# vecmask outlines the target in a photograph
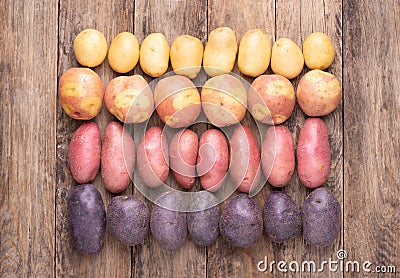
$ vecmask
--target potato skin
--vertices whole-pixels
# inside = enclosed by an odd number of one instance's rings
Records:
[[[106,215],[103,200],[98,190],[92,184],[81,184],[71,188],[68,198],[68,220],[70,228],[72,241],[75,248],[82,253],[93,254],[99,253],[103,246],[104,240],[104,234],[106,227]]]
[[[299,105],[303,112],[309,116],[314,117],[327,115],[335,110],[340,103],[342,95],[340,83],[334,75],[320,70],[312,70],[305,74],[300,80],[297,89],[297,97]]]
[[[274,74],[270,75],[262,75],[258,77],[253,81],[248,94],[248,103],[249,109],[253,117],[257,120],[264,123],[277,125],[286,121],[291,115],[294,109],[295,103],[295,91],[290,81],[281,75]]]
[[[196,87],[191,80],[186,77],[178,75],[175,75],[164,78],[158,82],[154,90],[154,98],[156,106],[156,110],[161,120],[169,126],[173,128],[178,128],[190,125],[196,120],[201,111],[200,95]]]
[[[108,60],[110,65],[113,70],[119,73],[126,73],[132,70],[136,65],[139,59],[139,43],[135,35],[129,32],[121,32],[114,38],[110,45],[108,56]]]
[[[268,178],[268,182],[275,187],[282,187],[288,184],[293,174],[295,167],[294,140],[288,128],[284,126],[273,126],[268,129],[263,139],[261,159],[264,176]]]
[[[134,75],[132,76],[120,76],[113,79],[107,85],[104,98],[106,106],[109,112],[119,119],[121,122],[128,123],[140,123],[145,121],[152,115],[154,108],[153,92],[145,79],[139,75]]]
[[[302,206],[303,228],[303,235],[306,242],[313,246],[325,247],[333,243],[333,242],[337,237],[340,231],[341,211],[340,204],[330,191],[326,188],[317,188],[307,197]]]
[[[74,133],[70,142],[68,150],[68,158],[70,170],[73,177],[78,183],[87,183],[94,180],[100,167],[101,143],[101,139],[100,130],[97,124],[93,122],[84,122]]]
[[[260,151],[256,140],[250,129],[245,126],[238,126],[234,131],[230,140],[230,165],[229,170],[233,183],[237,186],[239,191],[246,193],[252,192],[255,188],[259,187],[261,170],[260,167]]]
[[[64,111],[72,118],[80,120],[88,120],[92,119],[99,114],[102,105],[104,93],[104,89],[102,81],[98,75],[95,72],[88,68],[69,68],[61,77],[59,83],[59,95],[60,103]]]
[[[170,143],[169,150],[169,156],[170,166],[173,175],[175,179],[179,185],[186,189],[190,189],[193,185],[195,181],[196,173],[196,163],[198,152],[199,141],[196,133],[188,129],[185,129],[175,134]]]
[[[97,30],[93,29],[85,29],[79,33],[76,37],[74,41],[73,47],[75,56],[77,60],[82,66],[91,67],[95,67],[101,64],[104,60],[107,54],[107,42],[103,34]]]
[[[302,184],[309,188],[315,188],[320,186],[325,183],[328,177],[330,168],[330,149],[328,139],[328,131],[324,122],[318,118],[307,118],[300,131],[298,142],[297,153],[298,175]]]
[[[277,191],[272,191],[269,195],[265,203],[263,210],[264,229],[269,238],[274,242],[283,242],[299,236],[302,231],[302,219],[300,210],[290,197],[286,193]]]
[[[107,190],[113,193],[119,193],[125,190],[129,186],[135,166],[135,145],[132,137],[123,127],[120,123],[114,121],[108,124],[106,128],[101,154],[101,173],[103,184]]]
[[[157,200],[157,204],[153,205],[151,213],[150,224],[152,234],[156,240],[162,247],[168,251],[173,251],[179,249],[184,243],[187,236],[187,224],[186,213],[182,212],[181,211],[184,205],[182,195],[177,192],[166,192]],[[174,210],[170,210],[165,207],[171,207]]]
[[[203,189],[213,192],[218,191],[223,184],[228,169],[229,161],[229,153],[227,140],[222,132],[216,129],[209,129],[201,134],[200,139],[199,148],[196,167],[198,176],[200,177],[200,182]]]
[[[186,35],[179,36],[172,42],[170,50],[170,56],[171,64],[173,69],[176,74],[185,76],[191,79],[194,79],[200,71],[201,69],[204,48],[202,42],[197,38],[192,36]]]
[[[231,72],[235,63],[237,51],[238,49],[236,36],[234,31],[228,27],[220,27],[213,30],[209,35],[208,40],[205,47],[203,59],[203,63],[204,69],[207,74],[212,77],[230,72]]]
[[[329,37],[325,34],[321,32],[316,32],[309,35],[305,40],[303,44],[303,53],[304,59],[306,64],[309,69],[318,69],[323,70],[329,67],[333,63],[335,55],[335,51],[332,42]]]
[[[299,47],[291,40],[287,38],[280,38],[273,44],[271,58],[271,68],[274,73],[282,75],[288,79],[292,79],[298,76],[301,72],[304,66],[304,59],[303,54]]]
[[[210,192],[205,190],[198,192],[192,197],[190,206],[191,212],[187,213],[188,231],[191,238],[196,245],[201,246],[210,246],[218,239],[219,233],[219,221],[220,213],[219,206],[215,204],[217,204],[217,198]]]
[[[129,196],[117,196],[111,199],[107,211],[107,224],[108,230],[112,236],[122,243],[131,246],[142,243],[147,236],[149,230],[150,212],[145,202],[135,196],[131,195]]]
[[[222,127],[238,123],[244,118],[246,112],[247,98],[247,94],[246,89],[242,82],[237,78],[229,74],[224,74],[211,78],[205,82],[202,88],[201,95],[202,108],[209,121],[215,126]]]
[[[270,40],[267,35],[263,30],[259,29],[253,29],[246,32],[241,39],[239,47],[238,58],[238,66],[240,71],[247,76],[256,77],[264,73],[267,69],[269,65],[271,56],[271,44]]]
[[[152,187],[157,187],[161,185],[167,179],[169,171],[169,164],[168,145],[167,140],[165,135],[160,127],[155,126],[148,129],[145,133],[143,138],[138,146],[137,153],[137,158],[138,170],[141,177],[143,181],[147,186]]]
[[[164,35],[160,33],[152,33],[145,38],[142,43],[140,48],[139,61],[141,67],[144,72],[149,75],[153,77],[158,77],[164,74],[168,70],[169,56],[170,49],[168,43],[168,42]]]
[[[263,229],[263,222],[262,213],[255,201],[243,193],[240,193],[227,202],[222,212],[220,219],[220,230],[222,237],[236,247],[248,247],[255,244],[261,238]]]

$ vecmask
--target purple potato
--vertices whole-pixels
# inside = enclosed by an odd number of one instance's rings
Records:
[[[108,230],[112,236],[113,236],[122,243],[130,246],[140,244],[148,234],[149,227],[150,213],[148,208],[144,201],[132,195],[130,196],[116,196],[109,202],[107,213],[107,222]]]
[[[213,244],[217,239],[219,235],[219,216],[220,212],[219,207],[217,203],[217,198],[210,192],[204,190],[194,194],[191,200],[190,208],[192,212],[187,213],[188,229],[189,234],[196,245],[201,246],[209,246]]]
[[[168,192],[163,194],[162,194],[152,208],[150,220],[150,228],[153,235],[157,242],[165,249],[169,251],[177,250],[184,244],[187,234],[187,226],[186,213],[182,212],[184,206],[184,202],[182,196],[179,192]],[[167,209],[166,207],[170,208],[172,209]]]
[[[277,191],[272,191],[269,195],[265,203],[263,210],[264,229],[269,238],[274,242],[282,242],[296,237],[301,234],[302,226],[302,221],[301,214],[299,209],[293,201],[286,193]]]
[[[303,228],[303,235],[307,243],[313,246],[318,246],[325,247],[331,244],[337,237],[340,231],[341,210],[339,202],[337,200],[329,190],[325,188],[317,188],[309,195],[302,206]]]
[[[247,247],[256,243],[262,235],[263,225],[262,213],[255,201],[245,194],[241,193],[228,201],[222,212],[219,225],[220,225],[220,230],[222,237],[233,245],[239,247]]]
[[[82,184],[74,187],[70,190],[68,200],[68,209],[69,213],[68,218],[74,247],[81,252],[91,254],[96,254],[102,249],[104,240],[103,241],[106,224],[106,215],[103,200],[99,191],[92,184]]]

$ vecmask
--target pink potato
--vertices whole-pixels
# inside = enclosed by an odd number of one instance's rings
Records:
[[[216,129],[210,129],[201,134],[197,162],[197,173],[200,178],[201,186],[206,190],[214,192],[218,191],[223,184],[229,165],[229,152],[227,140],[222,132]]]
[[[282,187],[288,184],[293,174],[295,167],[294,140],[288,128],[284,126],[272,126],[267,131],[264,138],[262,146],[262,155],[261,153],[262,166],[264,174],[267,178],[270,184],[275,187]]]
[[[190,189],[193,185],[195,180],[195,167],[197,158],[199,141],[196,133],[188,129],[185,129],[175,134],[170,143],[169,152],[170,167],[171,167],[173,176],[179,185],[186,189]]]
[[[327,181],[330,168],[330,150],[328,138],[328,130],[324,122],[318,118],[308,118],[304,123],[300,131],[298,142],[297,153],[298,175],[302,184],[309,188],[315,188],[320,186]]]
[[[101,155],[101,174],[104,185],[107,190],[113,193],[119,193],[125,190],[129,186],[135,165],[135,147],[134,142],[131,136],[123,127],[120,123],[113,121],[107,125],[104,138]]]
[[[261,170],[260,167],[260,151],[256,139],[248,127],[244,126],[238,126],[234,131],[230,140],[230,174],[235,185],[238,186],[238,190],[245,193],[249,193],[259,186]]]
[[[98,172],[100,165],[101,143],[101,139],[100,130],[97,124],[93,122],[85,122],[74,133],[70,142],[68,152],[68,158],[70,170],[73,177],[79,184],[89,183],[94,180]]]
[[[150,128],[146,131],[142,140],[138,146],[137,154],[137,158],[138,170],[141,177],[143,181],[147,186],[152,187],[157,187],[163,184],[166,180],[168,176],[169,170],[168,145],[167,140],[165,135],[160,127],[155,126]]]

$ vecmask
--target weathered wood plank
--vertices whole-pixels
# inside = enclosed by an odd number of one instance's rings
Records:
[[[400,67],[400,52],[399,48],[400,38],[400,8],[399,1],[366,2],[360,1],[344,1],[344,86],[345,98],[344,115],[345,131],[344,135],[345,151],[345,219],[344,242],[350,258],[361,261],[368,260],[372,262],[372,269],[376,266],[400,265],[400,215],[399,211],[400,177],[399,163],[400,159],[400,139],[399,135],[400,101],[398,90],[400,83],[398,75]]]
[[[3,106],[0,112],[0,151],[1,155],[0,182],[0,277],[48,277],[54,275],[54,234],[55,134],[54,129],[56,121],[54,111],[56,100],[57,56],[57,30],[57,1],[31,1],[27,2],[17,1],[1,1],[0,6],[2,13],[0,20],[0,101]]]
[[[67,197],[70,188],[76,184],[73,180],[68,167],[67,156],[68,145],[73,133],[82,121],[73,120],[66,115],[59,104],[57,104],[57,169],[56,220],[56,276],[76,276],[99,277],[129,277],[131,273],[131,248],[120,244],[107,233],[105,237],[105,245],[100,254],[93,256],[79,254],[71,245],[68,228],[67,215]],[[73,41],[76,35],[85,28],[93,28],[103,32],[109,44],[116,34],[123,31],[133,31],[134,3],[129,1],[77,1],[60,0],[59,32],[58,78],[70,67],[79,66],[74,56],[73,49]],[[116,75],[109,66],[107,60],[94,69],[102,79],[105,86]],[[106,125],[114,118],[103,105],[101,113],[94,120],[104,135]],[[100,191],[106,206],[112,196],[103,186],[99,174],[93,183]],[[126,191],[131,193],[131,188]]]

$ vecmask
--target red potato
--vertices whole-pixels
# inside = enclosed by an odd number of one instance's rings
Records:
[[[320,186],[327,181],[330,168],[330,150],[328,138],[328,131],[324,122],[318,118],[308,118],[304,123],[300,131],[297,150],[298,175],[302,184],[309,188],[315,188]]]
[[[97,124],[93,122],[85,122],[74,133],[70,142],[68,152],[68,158],[70,170],[73,177],[79,184],[82,184],[90,182],[94,180],[98,172],[100,165],[101,143],[101,139],[100,130]]]
[[[235,185],[238,186],[238,190],[247,194],[257,188],[260,182],[260,151],[256,139],[248,127],[244,126],[238,126],[233,133],[230,142],[230,174]]]
[[[104,185],[107,190],[113,193],[119,193],[125,190],[129,186],[135,165],[135,147],[134,142],[131,136],[123,127],[120,123],[114,121],[108,124],[105,132],[101,155],[101,174]]]
[[[167,140],[165,135],[160,127],[155,126],[148,129],[139,145],[138,144],[137,157],[138,171],[143,181],[147,186],[152,187],[157,187],[163,184],[166,180],[168,176],[169,170],[168,145]]]
[[[216,129],[210,129],[201,134],[197,162],[197,174],[199,174],[201,186],[206,190],[214,192],[218,191],[222,185],[228,170],[229,160],[229,152],[227,140],[222,132]]]
[[[196,133],[188,129],[185,129],[175,134],[170,143],[169,152],[170,167],[171,167],[173,176],[179,185],[186,189],[190,189],[193,185],[195,180],[195,167],[197,158],[199,141]]]
[[[261,158],[264,175],[268,178],[268,182],[275,187],[282,187],[288,184],[293,174],[295,167],[294,140],[288,128],[284,126],[272,126],[267,131],[263,141]]]

